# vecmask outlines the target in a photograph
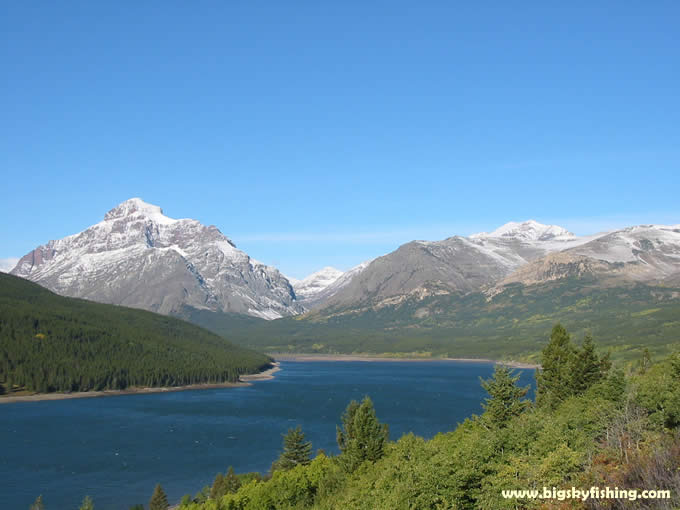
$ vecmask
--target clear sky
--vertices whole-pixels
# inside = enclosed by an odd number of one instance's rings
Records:
[[[191,217],[217,226],[252,256],[298,278],[329,264],[344,269],[415,239],[437,239],[495,228],[508,221],[529,219],[562,225],[580,235],[636,223],[680,224],[680,1],[460,2],[130,1],[116,2],[3,2],[0,14],[0,259],[20,256],[42,243],[83,230],[124,199],[137,196],[162,207],[170,217]]]

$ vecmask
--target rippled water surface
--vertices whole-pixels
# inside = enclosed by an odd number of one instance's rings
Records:
[[[481,410],[480,405],[485,395],[479,384],[479,377],[488,378],[493,370],[492,364],[443,361],[423,362],[282,362],[282,369],[273,380],[255,382],[251,387],[10,404],[0,405],[0,492],[5,510],[26,510],[37,495],[42,494],[47,510],[76,510],[85,495],[93,496],[97,510],[126,510],[135,503],[147,504],[156,482],[162,484],[173,503],[186,493],[194,494],[231,464],[237,472],[266,471],[279,453],[283,432],[299,423],[314,447],[336,454],[335,428],[348,401],[368,395],[373,399],[379,419],[389,424],[392,440],[410,431],[427,438],[455,427],[458,422]],[[521,383],[527,385],[533,381],[533,371],[521,371]]]

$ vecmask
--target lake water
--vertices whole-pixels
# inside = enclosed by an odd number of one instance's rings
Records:
[[[481,411],[480,403],[486,395],[479,385],[479,377],[488,378],[494,370],[491,363],[438,361],[418,362],[293,362],[284,362],[275,379],[256,382],[250,387],[9,404],[0,405],[0,489],[3,510],[26,510],[38,495],[42,494],[47,510],[77,510],[85,494],[92,496],[97,510],[126,510],[135,503],[147,504],[156,483],[162,484],[173,504],[185,493],[194,494],[230,465],[238,472],[267,471],[281,450],[282,434],[299,423],[314,447],[336,454],[335,427],[349,401],[368,395],[373,399],[379,420],[389,424],[391,438],[396,439],[410,431],[427,438],[452,429],[467,417]],[[522,385],[533,383],[533,370],[520,371]]]

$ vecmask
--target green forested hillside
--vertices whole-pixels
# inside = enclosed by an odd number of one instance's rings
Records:
[[[603,288],[585,279],[568,279],[530,287],[515,284],[491,299],[480,293],[464,295],[436,295],[421,299],[409,298],[395,305],[381,306],[366,304],[349,308],[327,309],[301,316],[269,321],[245,320],[209,312],[195,312],[186,316],[189,320],[228,337],[236,343],[268,352],[369,353],[430,353],[436,356],[449,356],[536,360],[547,328],[560,320],[579,337],[590,331],[615,359],[634,359],[646,348],[656,356],[662,356],[680,348],[680,289],[642,285],[611,288]]]
[[[482,416],[473,416],[450,432],[440,434],[428,441],[409,433],[395,442],[385,442],[385,426],[380,423],[369,400],[351,403],[339,421],[338,436],[339,456],[297,454],[293,463],[274,462],[271,475],[245,478],[218,475],[213,486],[182,500],[181,510],[341,509],[446,509],[469,510],[535,509],[634,509],[641,508],[680,509],[680,357],[676,355],[654,365],[644,357],[622,368],[612,369],[607,357],[597,353],[592,342],[575,345],[564,328],[556,325],[539,358],[544,369],[537,378],[537,403],[526,400],[527,389],[516,386],[517,378],[507,367],[497,367],[493,377],[482,383],[488,394]],[[585,491],[593,487],[641,491],[615,499],[581,498],[567,499],[567,491],[573,487]],[[306,445],[301,430],[287,433],[283,456]],[[516,490],[538,491],[521,498],[505,498],[503,491]],[[661,499],[644,499],[642,491],[656,490]],[[546,499],[535,497],[546,488],[556,496]]]
[[[173,386],[197,383],[236,381],[240,374],[257,372],[269,365],[272,359],[253,351],[235,346],[216,334],[180,320],[144,311],[59,296],[31,282],[0,272],[0,382],[2,391],[21,388],[37,392],[119,389],[135,386]]]

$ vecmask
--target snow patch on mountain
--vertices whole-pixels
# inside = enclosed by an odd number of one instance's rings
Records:
[[[306,298],[312,297],[319,293],[339,279],[343,274],[344,272],[332,267],[328,266],[316,272],[309,275],[301,280],[293,283],[293,287],[297,296],[299,297]]]
[[[529,220],[520,223],[516,222],[508,222],[490,233],[484,232],[471,235],[471,239],[486,238],[512,238],[524,241],[545,241],[560,238],[573,238],[575,235],[562,227],[555,225],[548,225],[542,224],[533,220]]]

